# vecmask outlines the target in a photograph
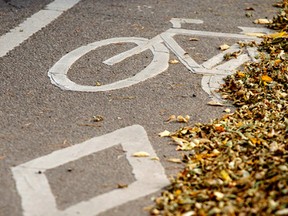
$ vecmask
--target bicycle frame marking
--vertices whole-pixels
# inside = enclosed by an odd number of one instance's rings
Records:
[[[240,39],[249,41],[254,40],[259,40],[258,38],[251,36],[244,35],[244,33],[263,32],[267,32],[267,30],[263,28],[238,27],[243,30],[240,34],[231,33],[227,33],[193,30],[185,29],[181,29],[181,23],[189,23],[200,24],[204,22],[200,20],[173,18],[171,21],[173,27],[149,40],[144,38],[138,38],[134,37],[128,38],[113,38],[92,43],[78,48],[70,52],[64,56],[49,70],[48,75],[50,78],[52,83],[64,90],[80,91],[93,92],[113,90],[131,86],[155,76],[163,72],[168,68],[169,54],[170,49],[179,59],[192,73],[203,74],[202,87],[209,95],[212,95],[210,81],[217,77],[216,80],[232,73],[232,71],[247,61],[254,60],[253,56],[256,52],[255,48],[248,50],[248,54],[245,53],[238,56],[238,58],[223,62],[223,58],[226,53],[236,51],[239,49],[238,45],[233,45],[227,50],[211,58],[200,65],[187,54],[173,38],[176,35],[188,35],[210,37],[219,37]],[[151,50],[154,57],[151,63],[143,70],[132,77],[112,83],[100,86],[89,86],[77,84],[71,81],[67,76],[68,71],[72,64],[87,53],[99,47],[116,43],[136,43],[137,46],[129,50],[114,56],[104,61],[103,63],[111,66],[137,54],[149,49]],[[215,85],[214,81],[212,81],[213,88],[220,84]]]

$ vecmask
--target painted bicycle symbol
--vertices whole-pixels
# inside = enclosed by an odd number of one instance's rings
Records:
[[[232,59],[228,61],[223,60],[224,55],[229,52],[234,52],[240,49],[238,44],[234,44],[227,50],[220,53],[201,64],[199,64],[177,43],[173,37],[176,35],[197,36],[232,38],[244,41],[259,40],[254,36],[250,36],[243,33],[264,32],[268,30],[264,28],[259,28],[239,27],[243,32],[236,34],[232,33],[228,33],[201,31],[181,28],[181,24],[185,23],[202,24],[203,20],[189,19],[173,18],[169,21],[173,24],[171,28],[151,39],[136,37],[126,37],[114,38],[98,41],[78,48],[66,54],[49,70],[48,74],[52,83],[64,90],[92,92],[105,91],[113,90],[131,86],[155,76],[165,71],[169,66],[169,49],[178,57],[179,61],[187,67],[192,73],[203,74],[202,83],[202,87],[209,95],[213,96],[213,90],[219,87],[222,78],[232,73],[232,71],[247,61],[253,60],[256,52],[255,48],[247,48],[247,51],[238,56],[237,59]],[[153,53],[153,58],[150,64],[144,69],[131,77],[108,84],[100,86],[91,86],[78,84],[70,80],[67,75],[68,72],[73,63],[89,52],[103,46],[117,43],[135,43],[137,46],[129,50],[116,55],[104,61],[103,63],[111,66],[120,62],[132,56],[149,49]]]

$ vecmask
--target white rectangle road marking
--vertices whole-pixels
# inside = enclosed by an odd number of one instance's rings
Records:
[[[34,14],[18,26],[13,29],[9,32],[4,35],[0,37],[0,57],[4,56],[10,51],[21,44],[24,41],[30,37],[35,33],[50,23],[58,17],[65,11],[71,8],[81,0],[56,0],[51,3],[47,5],[44,9]]]

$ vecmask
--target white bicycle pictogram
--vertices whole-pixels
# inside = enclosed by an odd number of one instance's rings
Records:
[[[106,91],[118,89],[131,86],[155,76],[165,71],[169,66],[169,49],[178,57],[179,61],[187,67],[192,73],[203,74],[202,83],[203,90],[213,97],[217,97],[213,90],[218,88],[223,78],[232,73],[237,67],[250,60],[255,60],[256,48],[248,47],[246,52],[244,52],[237,57],[237,59],[232,59],[228,61],[224,61],[224,54],[234,52],[239,50],[239,44],[232,45],[229,49],[220,53],[199,65],[176,41],[173,37],[177,35],[215,37],[232,38],[246,41],[259,40],[257,37],[245,34],[246,33],[264,32],[267,33],[270,31],[265,28],[239,27],[243,31],[240,33],[227,33],[203,31],[180,28],[182,23],[203,24],[202,20],[178,18],[173,18],[169,21],[173,24],[171,28],[151,39],[136,37],[125,37],[113,38],[94,42],[84,46],[79,47],[63,56],[49,71],[48,74],[52,83],[64,90],[92,92]],[[103,63],[111,66],[120,62],[127,58],[149,49],[153,53],[153,58],[150,64],[144,69],[133,76],[116,82],[99,86],[91,86],[78,84],[70,80],[67,75],[68,72],[73,63],[89,52],[103,46],[118,43],[135,43],[137,46],[129,50],[114,56],[104,61]]]

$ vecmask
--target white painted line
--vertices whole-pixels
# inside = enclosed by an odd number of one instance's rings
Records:
[[[50,23],[58,17],[65,11],[77,4],[81,0],[56,0],[49,4],[48,4],[44,10],[41,10],[30,17],[18,26],[13,29],[9,32],[4,35],[0,37],[0,57],[5,56],[8,52],[12,50],[35,33]]]
[[[145,130],[141,125],[134,125],[129,127],[123,128],[102,136],[93,138],[82,143],[70,147],[55,151],[45,156],[40,157],[15,167],[11,168],[18,192],[21,198],[23,212],[24,216],[64,216],[81,215],[90,216],[98,214],[112,208],[147,195],[157,191],[169,184],[167,177],[164,169],[159,161],[151,160],[151,158],[140,158],[132,157],[132,153],[143,151],[148,152],[152,158],[157,156],[150,143]],[[132,168],[136,181],[129,185],[128,188],[113,190],[107,193],[94,197],[87,201],[83,201],[64,210],[57,209],[57,205],[48,181],[45,175],[45,171],[82,158],[83,157],[119,144],[121,144],[126,153],[126,157]],[[43,174],[37,174],[40,170]]]
[[[222,63],[224,64],[221,64],[214,68],[217,70],[223,70],[232,71],[239,67],[240,66],[244,63],[252,59],[246,54],[242,54],[240,55],[236,58],[231,59],[228,61]]]
[[[181,26],[182,22],[183,24],[187,23],[194,24],[201,24],[204,22],[201,20],[195,19],[179,18],[173,18],[169,21],[172,23],[172,27],[175,28],[181,28]]]
[[[218,32],[202,31],[197,30],[181,29],[176,29],[170,28],[172,29],[169,29],[165,32],[172,33],[173,33],[177,35],[190,35],[201,36],[214,37],[218,37],[223,38],[221,37],[227,38],[231,38],[247,40],[254,40],[259,41],[260,39],[253,36],[248,36],[243,34],[227,33]]]
[[[145,38],[134,38],[134,39],[139,41],[139,45],[129,50],[114,56],[104,61],[103,63],[109,65],[113,65],[122,61],[132,56],[140,53],[148,49],[150,49],[156,44],[158,44],[162,42],[160,36],[157,36],[149,40]],[[118,39],[116,38],[115,38],[116,40]],[[167,52],[169,52],[168,49]]]
[[[113,90],[131,86],[161,73],[167,69],[169,65],[168,63],[169,59],[169,50],[161,43],[157,43],[152,46],[147,46],[147,39],[143,38],[138,38],[133,37],[129,38],[113,38],[92,43],[85,46],[80,47],[70,52],[64,56],[48,71],[48,75],[50,78],[52,83],[64,90],[95,92]],[[98,48],[102,46],[116,43],[136,43],[138,46],[132,49],[132,53],[128,51],[115,56],[115,58],[111,58],[107,60],[109,64],[113,64],[132,55],[136,54],[146,49],[150,49],[153,53],[154,57],[151,63],[144,69],[132,77],[118,81],[113,83],[100,86],[93,86],[81,85],[71,81],[68,77],[67,74],[72,64],[87,53]],[[136,48],[141,47],[138,49]]]
[[[203,67],[208,69],[212,69],[212,67],[216,66],[216,65],[221,63],[222,62],[223,62],[225,54],[230,53],[232,53],[238,51],[240,48],[238,44],[235,44],[233,45],[228,49],[216,55],[203,63],[202,64]]]
[[[270,29],[266,28],[256,27],[243,27],[239,26],[238,29],[239,27],[242,31],[241,34],[250,33],[264,33],[269,34],[275,32],[275,30]]]
[[[190,57],[185,50],[181,49],[183,48],[173,39],[174,34],[172,34],[164,32],[164,33],[161,34],[161,38],[162,38],[165,44],[179,59],[190,71],[194,72],[194,68],[199,68],[200,66],[197,62]]]

